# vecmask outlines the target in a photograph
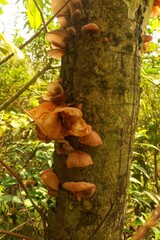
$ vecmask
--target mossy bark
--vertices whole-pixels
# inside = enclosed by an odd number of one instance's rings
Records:
[[[62,64],[61,75],[68,102],[82,103],[84,119],[99,133],[103,141],[102,145],[98,147],[85,147],[77,143],[76,137],[69,139],[75,148],[90,154],[94,163],[93,165],[85,168],[75,169],[67,169],[65,161],[67,156],[55,156],[54,170],[59,177],[61,184],[68,181],[87,181],[95,184],[97,189],[93,197],[87,200],[78,201],[74,200],[71,194],[61,188],[55,209],[49,211],[49,239],[52,240],[119,240],[122,236],[126,195],[126,191],[130,172],[130,165],[133,146],[134,136],[138,113],[140,96],[140,67],[141,55],[140,51],[142,39],[142,28],[143,20],[147,15],[151,6],[147,5],[147,1],[133,0],[138,3],[137,9],[132,8],[127,5],[126,1],[94,0],[83,1],[84,8],[81,20],[76,26],[77,35],[69,44],[63,57]],[[99,25],[100,29],[99,33],[80,33],[81,26],[89,22],[93,22]],[[129,10],[134,11],[132,15],[128,15]],[[104,40],[108,37],[108,42]]]

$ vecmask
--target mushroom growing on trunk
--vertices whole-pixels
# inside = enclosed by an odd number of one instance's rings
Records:
[[[93,162],[90,156],[91,155],[89,155],[86,153],[80,151],[77,151],[70,153],[67,158],[66,163],[67,167],[70,168],[85,167],[93,164]]]
[[[43,184],[48,187],[48,191],[49,195],[55,196],[56,197],[58,196],[59,186],[59,179],[56,174],[51,170],[53,169],[46,169],[48,170],[44,170],[41,174],[41,178],[40,179]]]
[[[90,198],[94,193],[96,191],[96,187],[93,183],[83,182],[65,182],[62,186],[64,189],[69,191],[74,194],[74,195],[77,199],[78,200]]]

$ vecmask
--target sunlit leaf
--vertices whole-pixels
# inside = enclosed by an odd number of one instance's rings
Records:
[[[137,179],[133,177],[130,177],[130,181],[134,183],[136,183],[142,186],[144,185]]]
[[[159,151],[160,151],[160,149],[152,144],[144,143],[135,143],[136,145],[140,145],[146,147],[155,149]]]
[[[150,177],[144,168],[139,165],[135,164],[132,165],[132,166],[137,169],[141,171],[147,178],[151,178]]]
[[[4,54],[7,54],[8,52],[8,50],[6,48],[2,47],[0,47],[0,51]]]
[[[143,192],[152,200],[152,201],[158,205],[160,204],[159,200],[157,198],[153,193],[146,191]]]
[[[27,14],[29,22],[32,28],[36,29],[41,25],[42,21],[42,19],[39,11],[33,0],[28,0],[26,5],[27,9]]]

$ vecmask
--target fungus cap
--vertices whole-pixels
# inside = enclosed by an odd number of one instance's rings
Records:
[[[41,174],[41,178],[40,178],[42,183],[46,186],[50,188],[55,191],[59,191],[59,179],[56,174],[51,170],[53,169],[46,169],[48,170],[44,170]]]
[[[62,49],[55,48],[57,49],[53,49],[47,52],[48,56],[58,60],[62,60],[61,59],[64,53],[64,50]]]
[[[89,154],[79,151],[75,151],[75,152],[70,153],[67,158],[66,163],[67,167],[70,168],[85,167],[93,164],[93,162]]]
[[[160,0],[154,0],[154,2],[153,6],[160,6]]]
[[[53,93],[51,94],[54,96],[58,95],[65,92],[64,91],[64,90],[62,86],[56,81],[57,82],[50,82],[47,86],[47,92]]]
[[[145,35],[144,38],[144,42],[148,42],[152,40],[152,36],[149,35]]]
[[[58,17],[57,15],[58,22],[62,28],[67,28],[65,27],[69,26],[69,22],[66,17],[66,15],[59,15]]]
[[[61,8],[61,10],[58,14],[58,15],[67,13],[67,11],[69,11],[68,5],[67,4],[64,8],[63,6],[66,4],[66,0],[51,0],[51,8],[53,13],[56,14]]]
[[[80,201],[81,199],[85,199],[89,198],[93,195],[96,190],[96,186],[92,183],[84,182],[65,182],[62,186],[64,189],[69,191],[73,193],[75,193],[76,198]]]
[[[97,132],[96,131],[92,131],[91,133],[83,137],[79,137],[79,142],[85,145],[92,146],[98,146],[102,144],[103,142],[101,138]]]
[[[90,132],[91,134],[92,129],[90,125],[88,125],[82,117],[82,113],[79,109],[71,107],[57,107],[55,110],[55,112],[59,113],[61,121],[62,126],[64,131],[64,136],[70,136],[68,135],[76,136],[80,137],[88,135]]]
[[[152,9],[150,17],[153,18],[159,15],[160,15],[160,7],[158,6],[153,6]]]
[[[42,133],[43,134],[41,135],[46,137],[46,139],[55,140],[60,139],[64,139],[64,134],[60,119],[58,113],[54,110],[56,110],[56,105],[51,102],[43,102],[37,107],[29,111],[27,110],[25,111],[35,122],[38,125],[39,129],[39,135],[41,130]]]
[[[68,141],[64,140],[57,140],[56,143],[55,149],[57,154],[67,154],[67,155],[75,151],[73,147],[72,147]]]
[[[68,40],[70,37],[69,31],[68,33],[65,29],[55,29],[57,30],[53,30],[50,32],[46,33],[46,37],[48,41],[52,43],[52,45],[53,45],[59,48],[64,48],[66,45],[67,38]]]
[[[38,121],[39,118],[43,119],[44,117],[45,119],[46,114],[50,113],[52,111],[56,108],[56,105],[53,103],[49,101],[45,102],[42,103],[38,106],[31,110],[25,110],[25,113],[35,121],[35,122]],[[38,122],[37,124],[39,125]]]
[[[93,23],[89,23],[87,24],[83,26],[82,25],[81,32],[89,32],[98,33],[100,30],[99,26],[97,24]]]

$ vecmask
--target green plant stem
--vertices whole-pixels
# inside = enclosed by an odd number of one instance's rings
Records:
[[[159,152],[156,150],[155,149],[154,156],[154,166],[155,180],[155,185],[157,192],[158,195],[160,193],[159,180],[158,182],[159,177],[158,168],[158,162],[157,157]]]
[[[9,99],[3,103],[0,107],[0,111],[4,110],[7,107],[14,101],[24,92],[28,89],[30,85],[34,84],[38,78],[44,74],[45,72],[51,68],[51,64],[53,60],[54,59],[50,59],[50,60],[46,66],[40,71],[37,72],[39,73],[36,73],[34,77],[29,81],[14,95]]]
[[[41,29],[37,32],[28,40],[20,46],[19,45],[19,49],[22,49],[36,38],[38,37],[43,30],[45,30],[48,25],[59,13],[71,0],[68,0],[57,12],[56,14],[51,17]],[[0,62],[0,65],[5,63],[6,62],[13,56],[14,56],[14,53],[12,53],[9,55]]]

